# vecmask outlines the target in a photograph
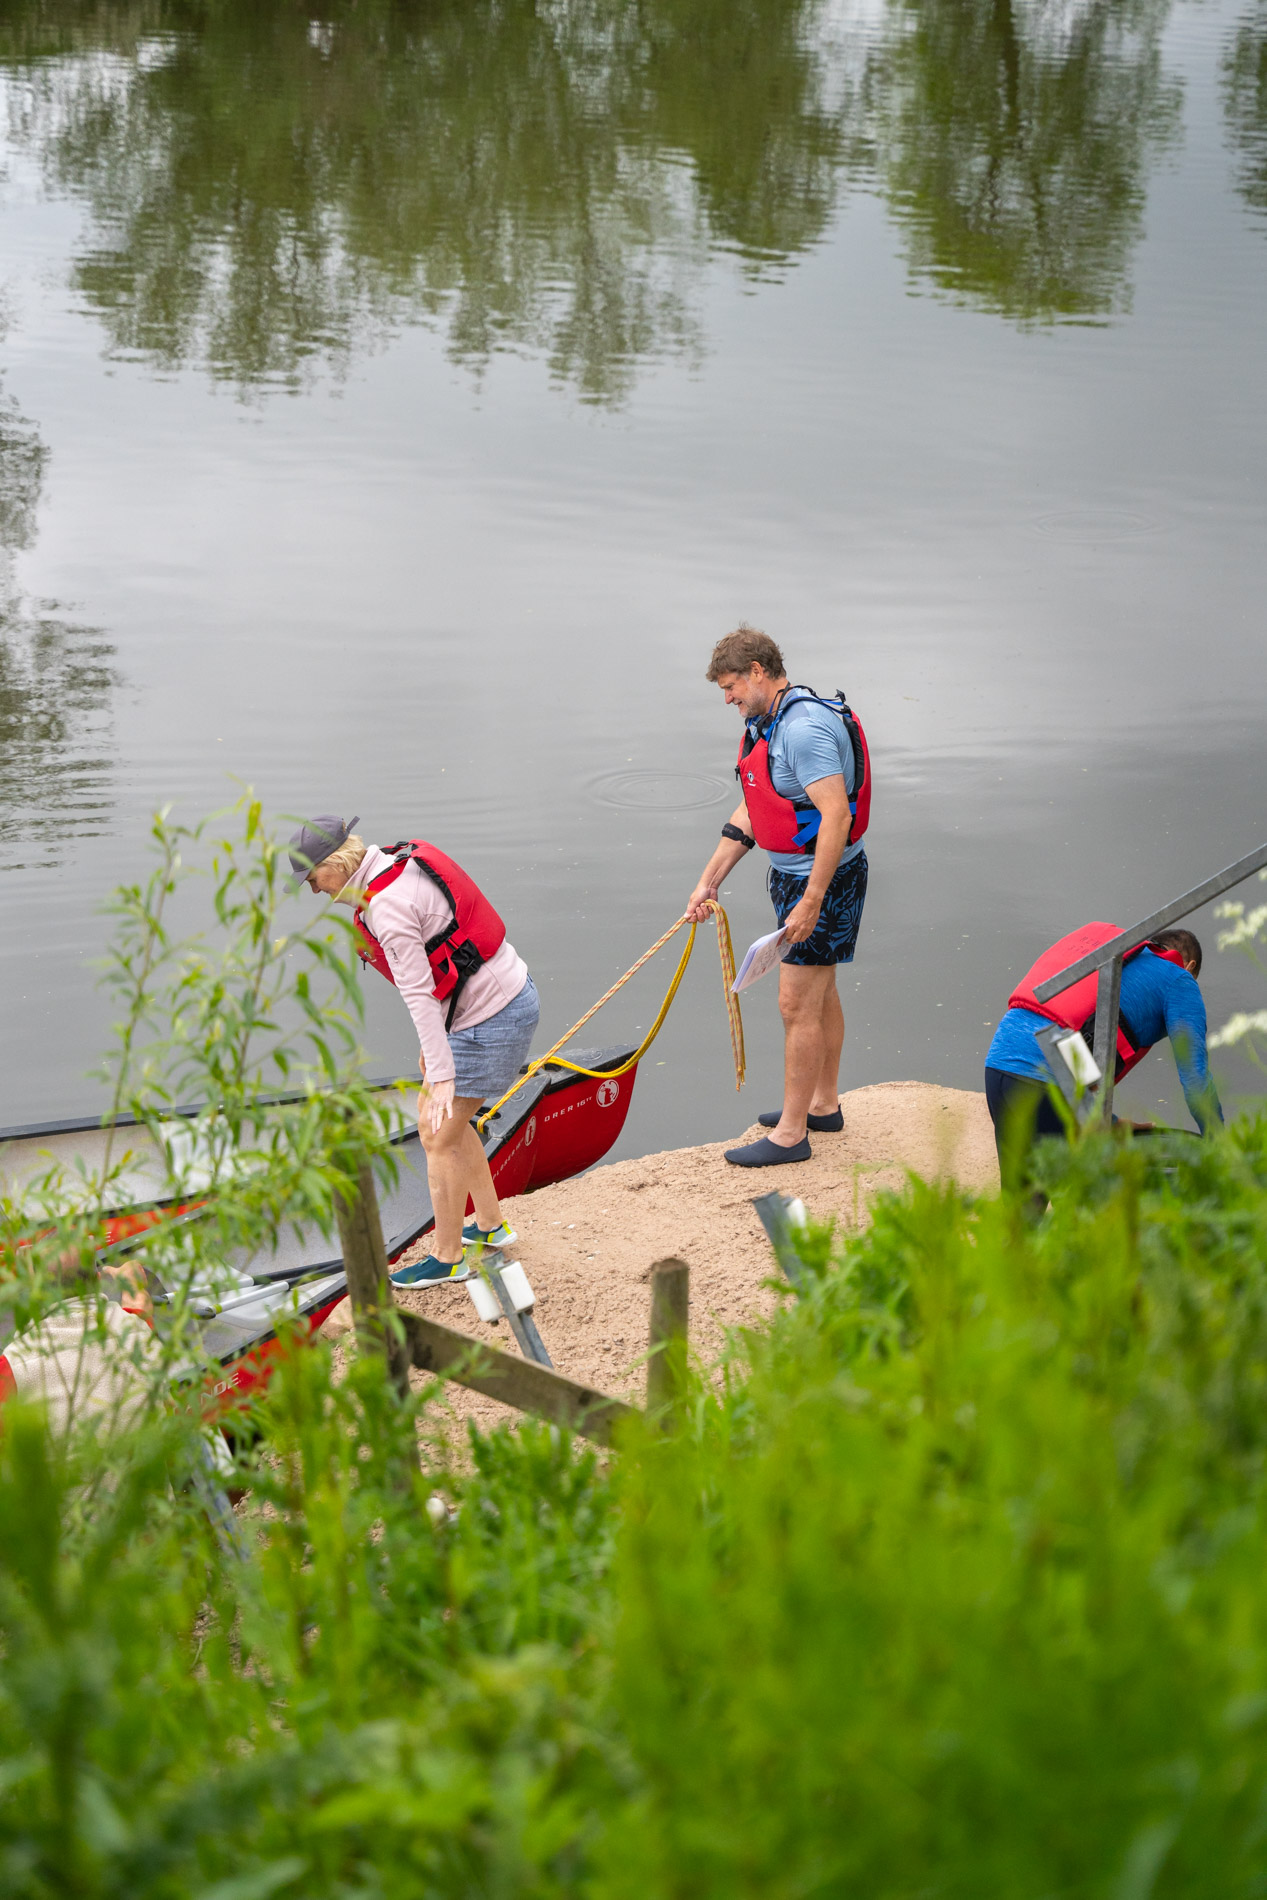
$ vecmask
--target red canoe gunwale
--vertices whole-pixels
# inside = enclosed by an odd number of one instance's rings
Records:
[[[537,1073],[489,1124],[482,1137],[498,1196],[508,1199],[583,1173],[608,1154],[624,1127],[638,1069],[618,1077],[607,1074],[630,1058],[631,1045],[590,1051],[565,1051],[567,1058],[599,1073],[586,1077],[552,1064]],[[223,1421],[267,1384],[280,1354],[295,1340],[309,1340],[347,1293],[341,1254],[331,1251],[331,1241],[316,1231],[284,1237],[271,1263],[246,1262],[266,1296],[270,1282],[288,1282],[298,1293],[298,1308],[285,1308],[290,1323],[257,1318],[235,1322],[230,1311],[207,1320],[201,1337],[209,1356],[220,1362],[220,1376],[207,1379],[211,1411]],[[389,1261],[393,1263],[434,1225],[418,1133],[409,1127],[392,1142],[398,1151],[399,1177],[395,1184],[380,1184],[380,1203]],[[117,1257],[135,1249],[137,1237],[162,1220],[195,1216],[200,1203],[149,1202],[108,1217],[100,1257]],[[101,1128],[101,1118],[83,1118],[0,1129],[0,1143],[69,1137]],[[6,1396],[4,1360],[0,1356],[0,1404]],[[172,1112],[189,1118],[202,1111],[188,1105]],[[136,1126],[133,1116],[118,1116],[116,1125]]]

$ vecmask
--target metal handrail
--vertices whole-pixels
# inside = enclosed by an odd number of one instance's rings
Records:
[[[1166,905],[1136,925],[1114,937],[1063,970],[1034,987],[1034,998],[1042,1004],[1090,974],[1098,972],[1093,1054],[1103,1076],[1098,1110],[1105,1121],[1111,1119],[1122,969],[1125,956],[1157,934],[1267,866],[1267,842],[1211,878]]]

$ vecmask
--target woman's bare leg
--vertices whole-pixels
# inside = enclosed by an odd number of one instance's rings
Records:
[[[429,1244],[434,1257],[452,1265],[462,1254],[462,1231],[468,1197],[473,1199],[476,1219],[485,1231],[500,1225],[502,1215],[485,1153],[469,1118],[480,1108],[480,1098],[454,1098],[452,1117],[446,1119],[435,1134],[420,1118],[420,1135],[427,1159],[428,1182],[436,1222]]]

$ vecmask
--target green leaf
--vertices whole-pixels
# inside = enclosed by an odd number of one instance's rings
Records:
[[[269,1896],[294,1883],[307,1869],[307,1861],[295,1856],[288,1856],[248,1873],[227,1879],[196,1891],[192,1900],[269,1900]]]

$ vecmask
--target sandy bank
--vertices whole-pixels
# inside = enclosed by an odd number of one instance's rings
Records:
[[[854,1090],[841,1098],[845,1125],[842,1134],[813,1136],[811,1162],[749,1172],[731,1167],[721,1159],[726,1142],[661,1153],[594,1168],[589,1174],[504,1203],[505,1212],[520,1236],[513,1253],[522,1260],[537,1297],[536,1322],[558,1370],[606,1390],[638,1397],[645,1376],[635,1364],[646,1343],[649,1301],[647,1275],[654,1261],[675,1254],[692,1267],[691,1343],[706,1363],[719,1352],[726,1329],[770,1312],[774,1296],[761,1285],[773,1270],[769,1246],[750,1201],[773,1187],[801,1197],[815,1217],[834,1216],[850,1227],[864,1220],[875,1192],[900,1185],[907,1169],[925,1178],[953,1177],[968,1188],[993,1189],[998,1183],[992,1132],[983,1095],[914,1082],[892,1082]],[[504,1326],[482,1326],[462,1285],[399,1294],[400,1304],[493,1343],[508,1345]],[[510,1415],[494,1402],[451,1388],[457,1413],[490,1425]],[[422,1244],[407,1259],[426,1253]]]

